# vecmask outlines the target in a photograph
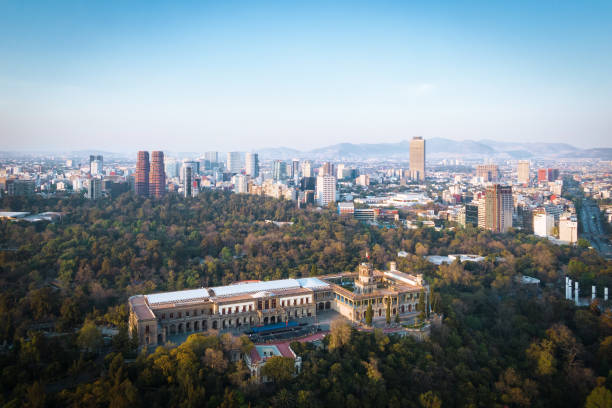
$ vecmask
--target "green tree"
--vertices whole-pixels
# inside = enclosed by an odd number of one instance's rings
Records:
[[[278,356],[272,356],[266,360],[265,364],[261,369],[261,375],[270,379],[276,383],[280,383],[285,382],[291,379],[295,371],[295,364],[293,358]]]
[[[350,342],[352,329],[350,325],[344,320],[336,319],[331,323],[330,332],[330,341],[329,346],[330,350],[336,349],[341,347]]]
[[[387,298],[386,301],[386,322],[388,326],[391,322],[391,303],[389,298]]]
[[[77,341],[77,345],[82,349],[91,352],[96,351],[102,346],[103,340],[102,334],[93,321],[86,321],[78,333]]]
[[[420,404],[424,408],[441,408],[442,406],[442,402],[438,396],[431,391],[427,391],[426,393],[420,394],[419,399]]]
[[[596,387],[595,387],[586,399],[585,408],[612,408],[612,392],[603,386],[601,385]]]
[[[371,303],[368,303],[368,304],[365,315],[365,319],[366,325],[371,326],[372,324],[373,315],[373,311]]]

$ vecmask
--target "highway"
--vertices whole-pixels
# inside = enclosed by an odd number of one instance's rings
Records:
[[[598,206],[592,199],[584,198],[580,216],[580,220],[582,227],[582,232],[579,237],[588,240],[593,248],[597,250],[603,257],[609,260],[612,260],[612,246],[606,235],[603,227],[601,223],[600,212]]]

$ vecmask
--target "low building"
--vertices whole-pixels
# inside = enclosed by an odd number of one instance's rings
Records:
[[[295,369],[295,374],[298,374],[301,370],[301,357],[297,356],[288,343],[282,343],[280,344],[272,344],[256,345],[251,349],[250,353],[245,354],[244,360],[253,378],[260,382],[268,382],[271,380],[261,374],[261,369],[271,357],[284,357],[294,359]]]

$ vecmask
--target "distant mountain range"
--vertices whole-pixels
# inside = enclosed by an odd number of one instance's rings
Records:
[[[612,160],[612,148],[580,149],[566,143],[537,143],[503,142],[488,140],[473,141],[471,140],[459,141],[441,138],[426,139],[426,148],[427,156],[431,158],[471,158],[478,159],[486,157],[504,159],[557,158],[598,158],[604,160]],[[303,158],[336,160],[341,159],[351,160],[358,159],[380,158],[399,159],[408,159],[410,142],[407,140],[396,143],[360,144],[346,143],[341,143],[306,151],[301,151],[290,148],[282,147],[259,150],[261,157],[268,159],[276,158],[280,159]]]

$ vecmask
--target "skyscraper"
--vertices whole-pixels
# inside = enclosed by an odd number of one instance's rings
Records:
[[[218,167],[214,165],[218,163],[218,152],[214,151],[207,151],[209,152],[205,152],[204,157],[206,161],[207,159],[210,163],[212,168],[213,167]]]
[[[180,161],[179,163],[176,159],[167,159],[169,160],[164,160],[165,176],[166,178],[171,179],[178,177],[179,177],[179,172],[180,170],[179,165]]]
[[[135,177],[135,190],[136,194],[141,196],[148,197],[149,195],[149,172],[150,168],[149,161],[149,153],[146,151],[139,151],[137,161]]]
[[[192,186],[193,182],[192,175],[192,167],[188,165],[186,165],[187,163],[186,162],[183,166],[182,171],[182,175],[183,193],[184,197],[191,197],[192,195]]]
[[[97,178],[90,178],[89,183],[87,191],[87,198],[91,200],[96,200],[100,198],[101,197],[102,183],[101,179]]]
[[[251,177],[256,179],[259,175],[259,165],[258,154],[256,153],[246,153],[245,160],[245,164],[246,174]]]
[[[335,176],[334,166],[332,163],[328,162],[324,162],[320,168],[319,169],[319,176],[327,176],[325,175]]]
[[[286,179],[286,170],[287,166],[286,165],[283,161],[279,160],[274,160],[273,165],[273,180],[278,181]]]
[[[521,160],[518,162],[517,173],[517,178],[519,183],[524,184],[528,184],[530,180],[530,162],[525,160]]]
[[[312,168],[312,163],[310,160],[306,160],[302,162],[302,177],[313,177]]]
[[[481,165],[477,165],[476,174],[477,177],[482,178],[486,182],[494,182],[499,181],[499,169],[498,165],[494,164],[483,164]]]
[[[291,178],[297,183],[298,179],[299,181],[300,168],[300,164],[299,159],[293,159],[292,161],[291,174]]]
[[[150,168],[149,191],[151,196],[159,198],[165,194],[165,176],[164,159],[164,155],[162,151],[153,151],[151,160]]]
[[[336,201],[336,180],[335,176],[331,175],[321,175],[317,177],[316,191],[318,204],[321,206],[326,206],[330,203]]]
[[[90,174],[95,175],[99,175],[103,174],[103,156],[101,155],[90,155]]]
[[[239,152],[228,152],[227,155],[227,168],[228,172],[235,174],[240,172],[242,168],[242,160],[241,153]]]
[[[410,177],[412,180],[425,181],[425,156],[426,152],[425,147],[425,140],[421,137],[414,137],[410,142],[410,164],[409,162]]]
[[[494,232],[502,233],[505,232],[512,227],[513,202],[512,191],[512,187],[496,184],[491,186],[487,187],[485,194],[485,228]]]

